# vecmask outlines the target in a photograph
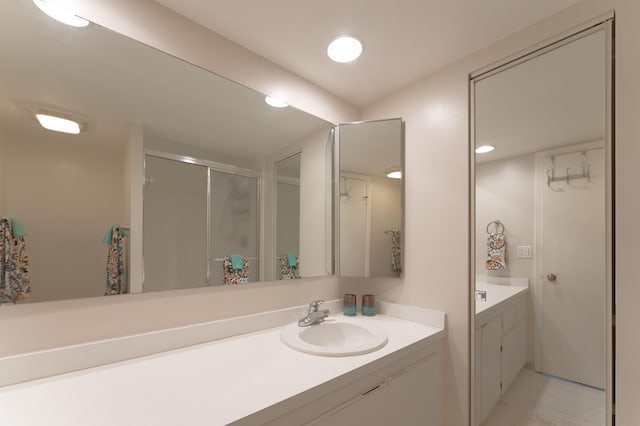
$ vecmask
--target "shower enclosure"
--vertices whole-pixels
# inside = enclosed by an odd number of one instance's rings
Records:
[[[144,292],[153,291],[223,285],[223,260],[232,255],[240,255],[248,260],[249,282],[260,281],[259,231],[259,175],[253,171],[223,164],[156,152],[147,152],[145,156],[144,214]]]

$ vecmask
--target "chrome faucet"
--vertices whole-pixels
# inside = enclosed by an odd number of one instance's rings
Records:
[[[486,301],[487,297],[487,292],[484,290],[475,290],[476,299],[478,295],[479,296],[481,301]]]
[[[317,300],[310,303],[307,316],[298,321],[298,324],[300,327],[304,327],[323,322],[327,318],[329,314],[329,309],[320,310],[319,307],[325,300]]]

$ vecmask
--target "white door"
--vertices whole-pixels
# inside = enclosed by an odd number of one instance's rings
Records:
[[[366,180],[354,177],[347,177],[343,176],[340,180],[340,262],[340,276],[369,276],[369,249],[368,212],[368,184]]]
[[[548,187],[546,174],[540,182],[542,207],[538,235],[541,239],[541,263],[538,267],[538,289],[542,290],[540,317],[541,355],[541,372],[604,389],[605,373],[605,293],[606,273],[604,148],[585,151],[584,157],[589,165],[590,179],[575,179],[568,182],[554,182]],[[569,174],[582,174],[583,152],[574,152],[553,157],[556,176],[565,176],[569,167]],[[543,163],[545,171],[552,167],[552,157],[545,157]]]

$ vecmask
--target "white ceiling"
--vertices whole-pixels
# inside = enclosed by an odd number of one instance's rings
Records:
[[[320,1],[298,0],[155,0],[159,3],[214,31],[331,92],[355,105],[363,107],[447,65],[564,9],[581,0],[324,0]],[[326,47],[333,38],[344,33],[358,35],[364,43],[364,54],[352,64],[339,64],[331,62],[326,54]]]
[[[0,132],[37,134],[41,137],[63,137],[39,127],[32,114],[42,108],[61,113],[69,113],[88,122],[88,130],[79,135],[63,136],[75,140],[116,145],[125,141],[130,123],[141,123],[147,136],[222,153],[231,158],[258,159],[306,137],[324,127],[328,136],[331,124],[293,108],[276,109],[265,104],[263,95],[123,36],[96,25],[80,29],[60,24],[40,12],[31,1],[10,1],[2,6],[0,23]]]

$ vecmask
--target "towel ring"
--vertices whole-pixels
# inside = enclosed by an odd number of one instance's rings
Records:
[[[493,226],[494,224],[495,228],[496,233],[504,233],[505,231],[505,227],[503,223],[499,220],[496,220],[489,223],[486,228],[486,231],[489,235],[490,233],[489,227],[490,228],[492,224]],[[502,231],[500,231],[500,226],[502,229]]]

